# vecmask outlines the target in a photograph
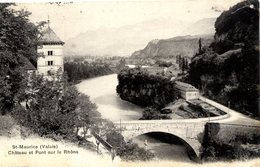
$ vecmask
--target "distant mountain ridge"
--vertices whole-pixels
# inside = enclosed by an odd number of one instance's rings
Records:
[[[206,18],[202,19],[194,23],[185,29],[182,33],[184,35],[192,35],[209,34],[213,34],[215,33],[215,29],[214,25],[216,21],[216,18]]]
[[[161,57],[163,58],[174,57],[178,55],[189,57],[192,57],[196,52],[197,54],[199,46],[198,42],[200,37],[202,40],[202,45],[209,45],[213,40],[213,34],[209,34],[207,35],[198,35],[190,36],[192,35],[184,36],[178,36],[173,38],[165,39],[158,39],[150,41],[144,49],[137,51],[136,51],[130,56],[133,58],[152,58]]]
[[[65,55],[88,55],[103,56],[107,55],[114,56],[130,56],[134,51],[145,47],[148,42],[152,39],[163,39],[176,36],[183,35],[206,34],[214,33],[214,26],[215,18],[207,18],[203,19],[191,24],[174,18],[157,18],[159,19],[150,20],[142,22],[132,25],[128,25],[117,28],[100,28],[100,29],[83,32],[73,38],[66,41],[63,50]]]

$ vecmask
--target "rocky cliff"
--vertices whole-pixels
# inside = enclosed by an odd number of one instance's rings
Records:
[[[203,50],[198,54],[192,58],[190,65],[189,76],[190,82],[197,87],[201,88],[204,95],[216,101],[225,105],[230,105],[230,107],[240,112],[256,117],[260,117],[259,108],[259,0],[250,0],[241,2],[233,6],[228,10],[223,12],[217,19],[215,23],[215,31],[214,40],[209,48]]]
[[[195,55],[198,52],[199,44],[198,45],[199,38],[202,38],[202,45],[209,45],[213,40],[213,34],[209,34],[211,35],[203,35],[189,36],[191,35],[185,36],[180,36],[168,39],[157,39],[150,41],[146,47],[144,49],[137,51],[134,52],[131,57],[134,58],[154,58],[158,57],[167,58],[171,58],[176,56],[179,55],[187,57],[191,57]]]
[[[167,104],[173,101],[176,95],[173,82],[168,78],[164,76],[158,75],[153,75],[149,74],[146,70],[142,69],[123,69],[118,75],[118,84],[116,89],[117,93],[122,100],[125,100],[138,105],[145,107],[149,106],[153,106],[157,108],[161,108],[165,106]]]

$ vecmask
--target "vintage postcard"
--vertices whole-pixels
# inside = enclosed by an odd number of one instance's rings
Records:
[[[112,0],[54,1],[14,1],[0,1],[0,167],[122,167],[135,166],[191,167],[195,166],[252,167],[260,166],[259,56],[259,0]]]

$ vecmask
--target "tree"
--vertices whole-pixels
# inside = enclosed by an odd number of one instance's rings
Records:
[[[13,115],[20,123],[22,125],[30,129],[41,136],[48,136],[54,138],[58,136],[62,138],[70,139],[74,138],[77,134],[77,130],[81,127],[87,129],[94,123],[93,117],[98,117],[101,115],[97,113],[95,105],[91,103],[88,97],[84,95],[80,94],[74,86],[69,86],[66,81],[66,77],[62,76],[50,76],[54,78],[45,79],[42,75],[37,75],[33,74],[29,80],[27,89],[26,100],[28,104],[26,109],[22,109],[17,105],[19,109],[13,110]]]
[[[160,117],[160,112],[158,110],[151,108],[147,108],[143,111],[142,118],[140,119],[147,120],[158,120],[162,117]]]
[[[97,110],[97,108],[95,104],[91,102],[88,96],[83,94],[79,94],[77,99],[78,105],[76,111],[76,115],[77,119],[75,119],[75,125],[77,129],[77,131],[81,128],[83,128],[84,133],[84,137],[85,135],[89,129],[97,124],[98,124],[101,115]]]
[[[120,71],[124,68],[126,64],[126,60],[124,59],[120,59],[120,60],[116,66],[117,70]]]
[[[113,127],[109,130],[106,130],[106,141],[112,145],[115,149],[116,151],[116,155],[120,156],[123,160],[128,161],[135,161],[139,160],[143,161],[150,160],[156,156],[151,152],[150,151],[140,147],[135,143],[131,142],[133,141],[126,142],[121,134]],[[109,127],[111,127],[110,125]]]
[[[99,65],[95,62],[91,63],[83,62],[79,62],[75,60],[73,61],[75,62],[66,62],[64,65],[64,71],[67,73],[69,82],[77,83],[78,82],[84,79],[87,79],[93,77],[105,75],[110,74],[114,73],[113,72],[106,63],[106,65]]]
[[[198,53],[201,54],[202,52],[202,47],[201,38],[199,38],[199,48]]]
[[[201,81],[201,89],[204,95],[205,91],[206,92],[208,85],[212,83],[213,81],[213,77],[209,75],[203,75],[200,77]]]
[[[36,62],[36,57],[37,53],[35,47],[40,33],[39,29],[42,23],[37,26],[29,22],[28,17],[30,13],[24,10],[16,11],[10,8],[15,4],[1,3],[0,6],[0,109],[3,114],[9,111],[14,107],[15,103],[19,103],[24,92],[26,83],[25,84],[26,73],[24,69],[25,59],[29,59],[32,62]]]
[[[188,60],[189,59],[185,58],[185,70],[188,71],[189,67]]]
[[[186,66],[185,62],[185,58],[183,58],[185,57],[181,58],[181,67],[182,73],[184,73],[186,68],[185,64]]]
[[[151,151],[147,150],[144,148],[139,147],[136,143],[128,142],[130,143],[125,143],[123,146],[118,148],[117,151],[117,155],[119,155],[123,160],[128,161],[145,161],[153,159],[155,156]]]
[[[180,64],[180,61],[181,55],[178,54],[176,57],[176,64]]]

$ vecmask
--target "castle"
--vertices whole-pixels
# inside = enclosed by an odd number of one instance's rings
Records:
[[[46,29],[43,31],[41,36],[37,44],[37,67],[34,66],[28,59],[24,57],[23,59],[25,64],[24,68],[29,74],[33,72],[35,72],[40,75],[42,75],[45,77],[56,74],[62,74],[64,70],[63,55],[62,49],[64,44],[64,43],[49,26],[49,22],[48,20],[48,25]]]
[[[38,42],[37,49],[38,56],[37,61],[37,70],[38,74],[42,74],[44,76],[55,74],[58,72],[61,73],[64,71],[63,60],[63,55],[62,50],[64,43],[49,26],[49,20],[47,29],[42,32],[42,35]]]

